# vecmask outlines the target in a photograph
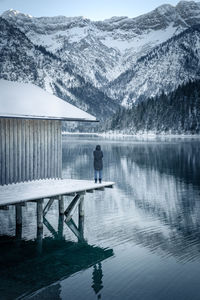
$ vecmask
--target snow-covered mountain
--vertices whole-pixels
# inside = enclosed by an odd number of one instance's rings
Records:
[[[92,100],[85,100],[85,104],[81,103],[81,96],[87,95],[88,84],[93,90],[92,97],[100,98],[94,95],[102,92],[107,94],[106,103],[112,106],[112,109],[107,111],[107,115],[114,110],[112,98],[118,103],[126,105],[135,101],[139,98],[157,94],[162,90],[167,91],[176,87],[189,79],[198,78],[199,74],[193,67],[189,70],[188,61],[194,53],[197,64],[199,56],[199,35],[197,31],[189,28],[200,24],[200,3],[192,1],[180,1],[176,7],[166,4],[161,6],[149,13],[135,18],[117,17],[102,21],[92,21],[83,17],[77,17],[69,18],[64,16],[52,17],[43,17],[37,18],[12,10],[7,11],[2,14],[2,18],[12,25],[25,35],[33,47],[38,51],[43,49],[43,58],[46,57],[45,50],[47,50],[47,56],[51,54],[57,58],[57,63],[54,58],[52,63],[41,62],[34,54],[35,64],[42,67],[36,70],[40,75],[39,82],[44,81],[43,87],[60,96],[54,85],[56,80],[62,95],[67,95],[70,99],[73,90],[72,103],[82,108],[89,109]],[[9,72],[9,61],[4,66],[4,75]],[[13,75],[17,81],[17,76],[13,70]],[[27,59],[33,59],[27,53]],[[90,114],[95,112],[89,110]]]
[[[69,64],[62,60],[55,54],[53,54],[41,46],[34,45],[25,34],[2,18],[0,18],[0,78],[6,79],[8,80],[33,83],[86,111],[90,112],[99,118],[106,118],[116,110],[116,103],[101,91],[90,83],[85,81],[82,77],[77,75],[74,71],[73,64]]]
[[[161,94],[163,92],[168,93],[176,89],[181,84],[186,83],[190,80],[200,79],[200,25],[196,25],[191,27],[160,45],[156,47],[146,55],[138,59],[136,63],[129,69],[118,77],[116,80],[112,81],[107,89],[109,95],[113,98],[117,99],[124,106],[128,106],[137,100],[138,101]]]

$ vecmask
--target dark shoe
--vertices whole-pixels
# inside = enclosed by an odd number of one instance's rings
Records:
[[[103,180],[99,179],[99,183],[103,182],[101,181]]]
[[[97,179],[95,179],[95,183],[97,183]]]

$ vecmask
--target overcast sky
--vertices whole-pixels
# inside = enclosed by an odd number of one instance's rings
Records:
[[[163,4],[167,3],[174,6],[180,1],[172,0],[0,0],[0,14],[7,10],[11,8],[19,11],[36,17],[41,16],[55,16],[59,15],[72,16],[84,16],[90,19],[95,20],[101,20],[115,16],[123,16],[134,17],[148,12]]]

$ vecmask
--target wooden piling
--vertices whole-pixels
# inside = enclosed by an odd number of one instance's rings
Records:
[[[37,234],[36,245],[37,254],[40,255],[42,254],[43,242],[43,228],[39,228],[38,226],[37,230]]]
[[[17,204],[15,205],[16,217],[16,226],[22,226],[22,208],[21,204]]]
[[[37,228],[43,228],[43,199],[39,199],[37,202]]]
[[[84,196],[82,195],[80,196],[81,200],[80,198],[79,209],[79,217],[83,217],[84,215],[84,202],[83,204],[84,200]]]
[[[62,215],[64,214],[64,196],[59,196],[59,202],[58,200],[59,208],[59,214]]]
[[[83,194],[81,197],[81,201],[80,201],[78,210],[79,214],[78,225],[78,229],[80,234],[79,241],[80,242],[84,241],[84,197]]]
[[[22,236],[22,208],[21,203],[15,205],[15,209],[16,215],[15,213],[16,219],[16,228],[15,232],[16,240],[19,241],[21,240]]]
[[[22,239],[22,225],[16,225],[15,234],[16,241],[20,242]]]
[[[60,215],[59,214],[58,225],[58,239],[63,239],[63,231],[64,227],[63,229],[64,225],[64,214]]]

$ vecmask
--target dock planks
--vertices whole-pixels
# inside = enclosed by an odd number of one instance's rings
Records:
[[[85,180],[63,179],[46,179],[44,180],[38,180],[20,183],[5,185],[0,187],[0,206],[3,206],[15,204],[22,202],[28,202],[26,201],[36,200],[53,197],[60,195],[68,195],[76,193],[86,192],[90,192],[94,190],[100,190],[107,187],[108,188],[113,187],[114,182],[110,182],[94,183],[93,181]]]

